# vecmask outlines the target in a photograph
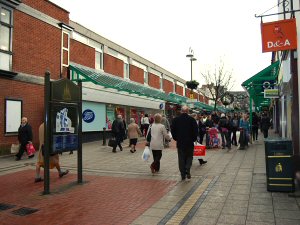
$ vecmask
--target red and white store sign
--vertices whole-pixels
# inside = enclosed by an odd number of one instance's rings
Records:
[[[279,51],[297,49],[297,41],[296,20],[294,19],[286,19],[288,20],[284,20],[267,23],[263,23],[261,24],[262,46],[262,52],[268,52]]]

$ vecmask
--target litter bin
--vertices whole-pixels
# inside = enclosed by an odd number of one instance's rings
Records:
[[[266,176],[267,178],[267,190],[269,191],[290,192],[294,192],[295,188],[293,176],[293,168],[292,155],[293,157],[292,141],[288,139],[266,139],[265,142]]]

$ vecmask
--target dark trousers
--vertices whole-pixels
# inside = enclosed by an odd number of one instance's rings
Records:
[[[143,125],[144,129],[144,135],[146,138],[147,134],[149,128],[149,124],[145,124]]]
[[[154,160],[151,165],[151,167],[153,167],[157,173],[160,169],[160,162],[162,155],[162,150],[153,150],[152,148],[153,160]]]
[[[252,137],[254,141],[258,139],[258,127],[256,126],[252,126]]]
[[[206,133],[200,133],[199,136],[199,140],[200,138],[199,143],[202,144],[203,143],[204,135]]]
[[[268,129],[264,129],[262,130],[263,132],[264,138],[268,138]]]
[[[232,132],[232,135],[231,142],[233,145],[237,145],[237,139],[236,134],[237,130],[235,128]]]
[[[185,179],[187,174],[190,174],[190,169],[192,165],[193,155],[193,147],[189,148],[185,147],[186,148],[179,148],[177,149],[178,153],[178,157],[179,169],[181,174],[181,178],[184,179]]]
[[[25,151],[26,153],[27,151],[26,147],[27,143],[22,143],[21,142],[19,151],[16,155],[16,156],[18,159],[22,159],[21,158]]]
[[[123,139],[122,135],[118,135],[120,134],[116,135],[115,139],[116,141],[116,143],[114,147],[113,148],[114,152],[116,149],[118,145],[121,151],[122,148],[121,143],[123,140]]]
[[[229,133],[228,131],[226,132],[221,132],[222,143],[222,147],[226,148],[225,147],[231,148],[231,142]]]

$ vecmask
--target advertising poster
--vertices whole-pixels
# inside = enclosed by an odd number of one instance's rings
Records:
[[[107,109],[106,120],[106,128],[109,130],[111,130],[113,121],[115,120],[115,113],[114,109],[110,108]]]
[[[89,102],[85,101],[83,102],[82,103],[82,130],[83,132],[96,131],[103,131],[103,128],[106,127],[106,108],[105,104],[98,103],[94,102]]]
[[[51,116],[53,121],[52,126],[53,139],[52,140],[51,147],[52,153],[69,151],[78,149],[78,111],[76,106],[67,106],[58,104],[54,104],[52,108]]]

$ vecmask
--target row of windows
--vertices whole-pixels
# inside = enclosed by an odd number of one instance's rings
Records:
[[[0,5],[0,38],[0,70],[12,71],[12,45],[13,23],[12,18],[13,10],[1,4]],[[72,37],[76,40],[80,42],[95,48],[95,69],[103,71],[103,45],[98,43],[75,32],[72,32]],[[64,36],[68,33],[63,33],[63,40],[62,53],[66,52],[67,54],[66,59],[62,59],[62,66],[68,66],[69,62],[69,45],[68,41],[65,45]],[[129,63],[124,61],[124,66],[123,70],[124,74],[123,74],[125,79],[130,79]],[[148,75],[148,71],[144,70],[144,84],[148,85],[149,81]],[[160,76],[160,89],[163,89],[163,76]],[[173,92],[175,92],[175,83],[173,83]],[[69,37],[66,39],[69,40]]]

